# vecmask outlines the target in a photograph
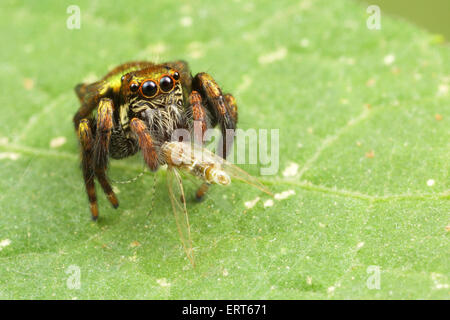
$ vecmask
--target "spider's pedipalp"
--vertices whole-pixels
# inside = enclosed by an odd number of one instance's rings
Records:
[[[139,145],[142,151],[143,156],[146,163],[152,171],[156,171],[159,165],[158,160],[157,152],[153,140],[147,127],[143,121],[137,118],[133,118],[130,122],[130,128],[133,133],[137,136]]]

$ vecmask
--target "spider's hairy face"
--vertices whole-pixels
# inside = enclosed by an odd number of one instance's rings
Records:
[[[122,76],[121,83],[121,96],[123,100],[120,107],[120,120],[123,128],[127,130],[129,123],[129,119],[136,117],[146,122],[149,130],[165,135],[170,134],[182,120],[183,98],[183,90],[179,72],[167,66],[153,66],[148,68],[128,73]]]

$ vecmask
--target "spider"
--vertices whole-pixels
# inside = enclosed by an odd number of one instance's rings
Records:
[[[92,218],[96,221],[99,215],[94,177],[97,179],[112,206],[116,208],[120,204],[108,180],[107,171],[109,158],[122,159],[141,151],[146,164],[153,172],[167,162],[162,155],[161,148],[163,144],[171,140],[172,134],[176,129],[185,129],[193,133],[193,122],[200,123],[200,142],[206,130],[219,125],[223,135],[218,148],[218,155],[225,159],[233,141],[234,134],[228,134],[229,130],[233,133],[236,128],[237,118],[237,107],[235,99],[231,94],[223,94],[221,88],[209,74],[202,72],[192,76],[187,63],[183,61],[177,61],[158,64],[147,62],[129,62],[116,67],[99,81],[89,84],[81,83],[74,88],[81,105],[73,119],[80,143],[82,161],[81,165]],[[200,200],[206,194],[209,184],[205,183],[196,191],[196,197]]]

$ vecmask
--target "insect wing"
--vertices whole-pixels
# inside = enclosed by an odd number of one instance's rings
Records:
[[[205,148],[198,146],[194,146],[194,150],[195,154],[201,154],[204,161],[220,164],[222,169],[232,178],[243,182],[255,187],[264,192],[272,196],[272,194],[269,189],[262,184],[258,179],[252,176],[245,171]]]
[[[225,161],[222,165],[222,167],[226,173],[227,173],[233,178],[237,180],[239,180],[257,188],[267,194],[272,196],[273,195],[268,188],[261,183],[258,179],[252,176],[245,171],[227,161]]]
[[[177,170],[170,166],[168,166],[167,173],[167,181],[170,199],[175,218],[176,223],[180,238],[187,256],[193,266],[194,266],[194,255],[192,245],[188,215],[186,207],[186,199],[183,187],[182,180]]]

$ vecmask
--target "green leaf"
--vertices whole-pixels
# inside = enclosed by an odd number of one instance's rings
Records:
[[[118,4],[77,0],[81,13],[81,29],[66,29],[68,1],[2,1],[0,15],[2,91],[0,129],[0,299],[150,298],[154,299],[212,298],[323,299],[329,298],[440,299],[449,298],[450,138],[450,53],[448,45],[437,44],[432,35],[408,23],[382,15],[382,30],[368,30],[366,8],[351,1],[192,1],[182,4],[178,1],[136,1]],[[275,193],[285,192],[288,197],[265,207],[268,196],[237,181],[231,188],[212,188],[210,198],[201,204],[188,203],[197,266],[193,270],[183,251],[169,203],[164,170],[156,174],[155,198],[152,202],[153,176],[147,173],[131,185],[116,184],[121,207],[114,211],[99,192],[100,220],[92,223],[79,167],[78,145],[71,120],[79,105],[73,89],[80,81],[99,78],[115,65],[135,59],[160,60],[186,59],[195,73],[206,71],[238,99],[240,128],[280,129],[279,173],[260,178]],[[140,156],[111,163],[110,178],[117,180],[132,179],[144,169]],[[71,267],[80,268],[80,289],[70,289]],[[380,271],[380,289],[367,286],[375,274],[372,265]],[[243,167],[254,175],[260,174],[257,165]],[[251,209],[244,202],[260,199]]]

